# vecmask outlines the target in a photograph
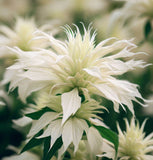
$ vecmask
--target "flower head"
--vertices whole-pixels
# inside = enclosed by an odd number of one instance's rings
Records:
[[[131,50],[136,47],[131,41],[125,40],[117,40],[114,38],[107,39],[101,42],[97,45],[95,45],[95,33],[91,35],[91,27],[87,31],[84,27],[84,35],[82,36],[77,26],[74,33],[70,27],[66,27],[66,31],[68,39],[68,41],[64,42],[56,39],[51,35],[41,32],[42,36],[38,36],[38,39],[47,39],[50,43],[50,49],[40,49],[39,51],[31,52],[26,52],[19,49],[11,49],[19,55],[18,62],[11,66],[6,73],[4,79],[6,82],[11,81],[10,88],[18,87],[19,91],[19,96],[24,102],[26,98],[31,93],[42,89],[46,89],[50,94],[54,95],[61,94],[61,102],[65,119],[64,121],[77,111],[81,106],[81,99],[82,95],[89,99],[92,94],[100,95],[101,96],[112,101],[115,109],[117,112],[120,104],[123,108],[125,104],[128,106],[132,113],[134,113],[133,109],[132,100],[139,102],[136,98],[143,99],[137,89],[137,85],[136,85],[124,80],[119,80],[115,77],[123,74],[138,67],[142,68],[146,66],[143,61],[137,60],[129,60],[125,62],[120,58],[129,57],[142,53],[133,53]]]
[[[143,131],[145,124],[146,121],[144,121],[141,127],[139,127],[139,123],[135,124],[135,119],[133,118],[130,123],[130,125],[127,120],[127,119],[125,120],[126,124],[126,131],[124,132],[122,132],[118,124],[119,138],[119,146],[118,157],[119,155],[120,159],[135,160],[151,160],[153,157],[153,155],[148,154],[153,150],[153,133],[145,137],[145,133]]]
[[[34,43],[29,41],[33,39],[31,38],[34,38],[33,33],[35,31],[36,27],[35,23],[33,19],[27,19],[17,18],[16,23],[13,30],[6,26],[2,26],[0,27],[0,31],[2,32],[6,39],[6,44],[9,46],[14,47],[12,46],[17,46],[23,50],[30,50],[33,48],[31,48],[33,44],[31,43]]]
[[[37,40],[34,41],[35,36],[34,32],[36,32],[37,25],[36,24],[33,18],[27,19],[22,18],[18,17],[17,16],[13,29],[9,28],[8,26],[2,25],[0,27],[0,33],[1,31],[0,38],[0,46],[2,47],[1,50],[0,57],[6,57],[12,55],[13,55],[12,52],[8,51],[4,46],[13,47],[17,47],[25,51],[28,51],[35,50],[35,47],[39,47],[45,48],[47,45],[48,44],[43,42],[45,41],[41,39]],[[50,26],[50,32],[51,30],[53,31],[52,27],[53,23],[52,25],[47,24],[42,26],[38,29],[42,30],[46,30],[47,31]],[[53,30],[55,31],[54,33],[57,31]]]
[[[96,101],[94,100],[86,101],[82,102],[81,107],[75,112],[73,112],[73,115],[65,118],[65,115],[67,116],[69,112],[65,114],[64,114],[65,110],[62,109],[61,100],[62,97],[60,95],[56,96],[48,95],[44,93],[41,93],[37,98],[36,104],[36,108],[44,106],[43,107],[47,106],[51,110],[47,112],[44,113],[37,121],[33,122],[32,128],[31,129],[27,137],[31,137],[37,133],[42,129],[44,129],[44,133],[40,136],[37,138],[42,138],[46,137],[51,136],[51,147],[52,147],[56,140],[61,136],[62,136],[63,146],[61,151],[61,155],[64,153],[71,143],[74,145],[74,151],[76,152],[78,148],[80,140],[81,140],[84,132],[89,135],[89,139],[93,139],[90,137],[96,132],[96,134],[100,137],[102,142],[102,138],[95,130],[97,129],[91,129],[91,126],[90,129],[87,122],[93,123],[89,120],[92,118],[97,118],[99,117],[95,114],[101,112],[98,110],[102,107],[100,105],[98,106]],[[93,147],[92,149],[94,153],[100,150],[95,151]],[[96,146],[102,145],[103,144],[98,143],[100,144]],[[67,109],[68,111],[69,109],[69,105]],[[93,155],[96,156],[96,154]]]

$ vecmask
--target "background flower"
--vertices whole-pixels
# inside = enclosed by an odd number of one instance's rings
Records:
[[[153,147],[153,134],[151,134],[145,137],[145,133],[143,132],[145,124],[146,121],[144,121],[141,127],[139,127],[139,123],[135,124],[135,119],[133,118],[130,123],[130,125],[127,119],[125,119],[126,126],[126,130],[125,132],[121,131],[121,130],[118,124],[119,138],[119,150],[118,157],[120,157],[120,159],[125,159],[129,160],[132,159],[136,159],[149,160],[153,158],[153,155],[149,153],[152,151]]]

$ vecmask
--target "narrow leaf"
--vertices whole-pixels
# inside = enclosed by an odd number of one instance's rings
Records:
[[[144,29],[144,33],[145,39],[147,39],[150,33],[152,28],[151,29],[151,24],[150,20],[148,20],[145,25]]]
[[[37,120],[46,112],[52,111],[50,108],[46,107],[38,111],[26,114],[26,116],[35,120]]]
[[[115,152],[116,150],[116,154],[117,156],[119,142],[118,137],[118,135],[114,132],[109,129],[106,128],[102,126],[94,126],[99,132],[103,138],[107,139],[109,141],[114,144]]]
[[[51,136],[47,137],[46,137],[44,141],[44,148],[43,152],[44,156],[47,155],[48,152],[50,148]]]
[[[58,149],[62,146],[63,142],[62,141],[62,137],[59,137],[56,141],[52,147],[48,152],[45,156],[44,154],[43,160],[50,160]]]

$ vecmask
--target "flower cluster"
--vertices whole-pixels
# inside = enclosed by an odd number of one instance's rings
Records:
[[[10,136],[11,142],[8,141],[8,149],[20,155],[14,155],[9,157],[3,158],[7,155],[5,151],[6,145],[3,139],[0,149],[0,159],[5,160],[15,159],[58,160],[102,160],[106,158],[116,160],[151,160],[153,157],[153,135],[151,129],[146,134],[144,129],[146,121],[145,119],[141,127],[137,121],[137,116],[143,115],[141,108],[145,111],[149,101],[145,99],[152,91],[151,79],[152,72],[148,69],[150,65],[151,57],[148,63],[142,60],[149,48],[152,53],[152,47],[143,48],[137,47],[149,42],[153,42],[152,35],[153,0],[126,1],[122,0],[113,1],[101,0],[90,1],[84,0],[73,0],[64,0],[60,1],[50,0],[41,1],[37,0],[17,3],[13,0],[15,13],[19,12],[13,24],[9,20],[10,18],[3,19],[0,28],[0,116],[0,131],[4,132],[0,138],[8,131],[26,136],[26,139],[18,148],[14,147],[14,137]],[[16,10],[17,4],[25,4],[22,11]],[[11,3],[7,0],[6,3],[0,1],[1,9]],[[22,18],[21,13],[28,12],[27,18]],[[125,122],[118,121],[127,115]],[[64,25],[60,31],[58,24]],[[136,69],[143,70],[143,72],[135,72]],[[6,16],[13,12],[3,13]],[[126,129],[122,129],[122,125],[126,125]],[[141,93],[139,86],[140,84],[142,88]],[[59,17],[59,21],[56,19],[50,19]],[[96,32],[93,27],[98,28]],[[4,123],[7,126],[3,129]],[[93,20],[93,25],[89,22]],[[74,25],[69,26],[70,22]],[[14,15],[10,15],[11,19]],[[89,27],[86,26],[90,23]]]
[[[38,34],[36,40],[47,40],[50,45],[49,49],[37,49],[37,51],[24,51],[18,48],[8,48],[13,52],[15,52],[18,56],[17,62],[8,68],[5,74],[3,83],[10,82],[10,90],[18,87],[19,96],[25,103],[27,97],[33,92],[38,92],[36,100],[36,108],[41,109],[47,106],[50,110],[41,115],[39,119],[33,122],[32,127],[27,137],[33,137],[44,128],[44,133],[36,138],[42,138],[51,136],[51,142],[50,147],[52,147],[58,138],[62,137],[63,146],[60,151],[59,155],[62,155],[67,149],[72,142],[74,145],[74,152],[77,151],[79,143],[83,136],[85,134],[94,155],[102,153],[99,149],[102,143],[102,138],[99,133],[95,128],[91,126],[93,117],[94,118],[102,119],[97,114],[102,112],[102,110],[107,108],[100,105],[97,101],[92,98],[92,95],[97,95],[105,98],[113,102],[115,111],[119,112],[119,105],[124,106],[128,106],[129,110],[134,114],[132,101],[140,102],[137,98],[145,101],[140,94],[136,85],[124,80],[120,80],[114,77],[123,74],[138,67],[142,68],[147,65],[141,60],[132,60],[123,61],[122,58],[129,57],[129,58],[135,55],[143,54],[140,52],[135,53],[131,50],[136,47],[132,42],[132,40],[118,40],[115,38],[110,38],[103,41],[96,45],[95,44],[95,33],[91,34],[91,29],[89,26],[88,30],[84,29],[84,35],[82,36],[78,28],[78,26],[74,33],[68,25],[65,29],[68,39],[66,42],[55,39],[52,35],[47,34],[41,31],[38,31],[34,34]],[[97,144],[97,150],[91,143],[92,139],[95,135],[98,139]]]

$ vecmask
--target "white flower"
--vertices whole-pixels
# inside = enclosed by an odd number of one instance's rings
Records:
[[[89,128],[87,121],[91,123],[92,123],[89,119],[98,117],[95,113],[100,113],[99,109],[103,107],[99,106],[97,102],[91,99],[90,100],[86,100],[79,105],[81,105],[79,109],[75,112],[74,113],[73,111],[71,115],[63,113],[65,112],[62,108],[61,104],[62,96],[53,96],[44,94],[48,96],[44,97],[43,95],[41,92],[40,97],[37,98],[38,102],[36,105],[39,109],[39,103],[40,105],[41,106],[46,106],[51,109],[50,113],[49,111],[45,113],[37,120],[33,121],[32,126],[28,135],[28,137],[32,137],[36,134],[41,130],[44,129],[44,131],[42,135],[36,138],[41,138],[51,136],[51,148],[53,145],[60,136],[62,137],[63,145],[62,149],[60,151],[59,157],[65,152],[72,142],[74,146],[74,152],[76,152],[78,148],[80,142],[82,138],[84,131],[87,135],[87,138],[93,141],[94,142],[94,137],[96,138],[103,139],[102,138],[99,133],[96,133],[99,131],[95,131],[96,129]],[[91,152],[92,150],[94,157],[98,153],[100,154],[98,149],[95,150],[95,148],[91,148]],[[65,115],[70,115],[69,116],[69,119],[65,119]],[[101,141],[99,141],[99,145],[97,143],[97,146],[102,145]],[[99,136],[94,136],[92,139],[92,136],[94,133]],[[92,147],[91,142],[89,142],[90,147]],[[68,107],[68,113],[69,111],[69,105]],[[75,108],[75,103],[73,107]]]
[[[34,33],[36,30],[36,24],[33,18],[29,19],[25,19],[18,17],[16,18],[16,22],[13,29],[12,29],[5,25],[1,25],[0,28],[0,33],[1,31],[0,38],[0,48],[1,54],[0,52],[0,57],[6,57],[14,56],[5,46],[13,47],[16,46],[25,51],[35,50],[35,47],[41,47],[43,48],[47,46],[47,43],[42,40],[32,40],[35,38],[35,34]],[[50,32],[52,29],[52,32],[56,33],[55,29],[53,32],[52,24],[47,24],[42,26],[38,29],[43,30],[48,30],[49,26],[50,28]]]
[[[36,26],[33,19],[27,19],[17,18],[16,23],[14,27],[14,29],[10,29],[9,27],[3,25],[3,27],[1,24],[0,28],[1,34],[2,32],[5,39],[6,37],[6,45],[11,46],[17,46],[22,49],[25,50],[31,50],[32,45],[33,41],[30,45],[30,39],[31,41],[34,36],[33,35],[34,30],[35,32]],[[1,43],[3,43],[2,41]]]
[[[134,54],[131,50],[136,47],[131,41],[125,40],[117,40],[114,38],[110,38],[103,41],[96,45],[94,41],[95,39],[95,33],[91,37],[90,31],[91,31],[90,27],[87,31],[84,27],[84,34],[82,37],[79,30],[77,27],[77,31],[74,32],[67,26],[66,31],[68,37],[68,41],[63,42],[54,38],[54,37],[43,32],[39,33],[43,35],[38,37],[37,39],[48,39],[50,43],[51,48],[46,50],[42,49],[39,51],[32,52],[28,52],[22,51],[18,49],[12,49],[19,57],[18,62],[8,68],[4,78],[6,82],[10,81],[10,90],[18,87],[19,91],[19,95],[22,100],[25,101],[26,97],[33,92],[44,88],[48,89],[48,93],[55,95],[60,93],[62,96],[62,102],[61,102],[64,113],[65,121],[68,117],[76,112],[80,107],[81,103],[80,99],[81,95],[89,98],[93,94],[99,95],[107,99],[111,100],[114,104],[114,108],[117,112],[120,104],[123,108],[125,104],[128,106],[132,113],[134,113],[133,108],[132,101],[140,102],[135,98],[143,99],[138,90],[136,85],[124,80],[118,80],[115,76],[121,75],[125,73],[138,67],[142,68],[146,66],[143,61],[139,60],[129,60],[125,62],[120,58],[130,57],[134,55],[142,54],[139,52]],[[64,111],[68,104],[70,110]],[[74,109],[74,105],[70,104],[76,104]]]
[[[121,130],[118,124],[119,138],[119,145],[118,156],[120,159],[121,160],[140,160],[149,160],[153,159],[153,154],[152,156],[150,152],[153,151],[153,133],[152,133],[145,137],[145,133],[143,131],[145,124],[146,121],[144,121],[141,127],[139,127],[139,123],[135,124],[135,119],[133,118],[129,124],[127,119],[125,119],[126,125],[126,130],[125,132],[121,131]]]

